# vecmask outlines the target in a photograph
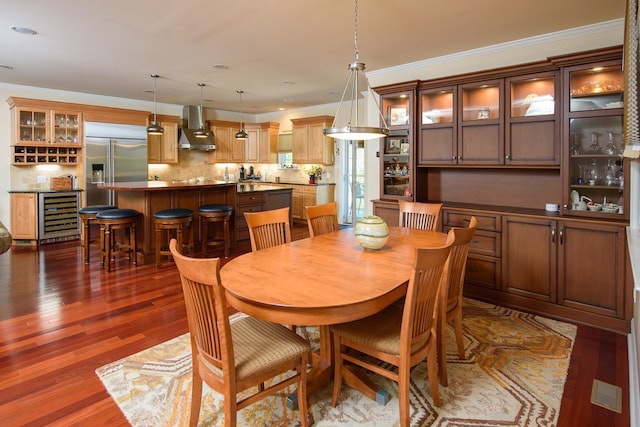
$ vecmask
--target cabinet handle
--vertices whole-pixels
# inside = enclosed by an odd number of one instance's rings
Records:
[[[560,228],[559,238],[560,242],[560,245],[563,245],[564,241],[563,237],[564,235],[564,226]]]
[[[506,155],[505,158],[506,160],[510,160],[510,156],[508,155]]]
[[[452,160],[456,160],[457,158],[457,156],[453,156],[452,159]]]
[[[471,239],[470,244],[476,244],[480,242],[477,240],[472,240]]]
[[[555,227],[552,227],[551,230],[551,243],[554,244],[555,244],[555,236],[556,232]]]

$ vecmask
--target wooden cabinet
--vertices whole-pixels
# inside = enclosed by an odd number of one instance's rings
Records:
[[[558,166],[560,162],[559,107],[560,92],[559,73],[555,70],[451,85],[451,78],[446,81],[450,84],[439,88],[436,81],[423,84],[419,94],[419,109],[420,129],[417,165],[455,165]]]
[[[216,144],[216,149],[208,154],[208,163],[277,163],[278,148],[277,143],[279,123],[268,122],[255,124],[246,124],[245,129],[249,136],[246,141],[236,140],[234,135],[239,130],[239,123],[235,122],[221,121],[213,120],[215,121],[208,121],[209,128],[213,133]]]
[[[148,164],[178,164],[178,116],[170,116],[158,115],[157,119],[159,123],[164,129],[163,135],[148,135],[148,143],[147,147],[148,153]],[[153,119],[151,115],[150,120]]]
[[[10,231],[14,240],[28,240],[37,241],[38,237],[37,197],[37,193],[11,193],[11,227]]]
[[[246,130],[249,136],[245,143],[244,158],[244,162],[249,163],[278,163],[278,137],[279,123],[266,122],[255,124],[246,124]]]
[[[292,188],[292,220],[299,222],[306,222],[306,212],[305,207],[328,203],[334,201],[334,197],[335,184],[319,184],[315,185],[295,184],[269,184],[275,187]]]
[[[292,132],[293,144],[292,149],[293,163],[304,164],[316,163],[332,165],[335,161],[334,150],[333,152],[334,143],[333,139],[324,135],[323,130],[332,126],[333,117],[329,116],[318,116],[296,119],[291,119],[292,123]]]
[[[390,226],[399,226],[399,206],[397,201],[391,200],[379,199],[381,200],[372,200],[373,208],[373,214],[381,218]]]
[[[208,121],[209,128],[213,135],[216,145],[216,150],[208,152],[208,163],[212,164],[219,163],[240,163],[244,162],[245,152],[245,146],[244,141],[237,141],[234,136],[239,128],[239,123],[226,121]]]
[[[73,109],[69,104],[20,98],[9,98],[8,102],[10,106],[13,124],[12,133],[12,156],[11,163],[18,166],[25,165],[50,164],[67,164],[74,165],[80,162],[79,150],[83,147],[83,130],[82,111]]]
[[[556,220],[522,217],[504,216],[503,221],[503,256],[502,291],[553,303],[557,303],[557,253],[560,246],[560,231]]]
[[[475,216],[478,222],[475,235],[470,244],[464,282],[477,288],[481,293],[483,289],[498,289],[501,282],[502,250],[501,246],[502,232],[501,215],[478,211],[447,209],[443,209],[441,216],[442,227],[444,232],[448,232],[451,227],[468,227],[471,217]]]
[[[380,164],[381,170],[380,177],[381,199],[408,200],[413,200],[415,175],[414,149],[415,145],[414,136],[415,95],[418,82],[409,82],[405,84],[380,87],[375,89],[380,95],[382,113],[390,130],[390,136],[381,139],[380,154]]]
[[[247,223],[245,218],[244,213],[249,212],[258,212],[286,207],[290,207],[290,222],[292,226],[293,217],[291,208],[292,202],[292,190],[283,186],[281,190],[259,191],[251,191],[244,193],[239,191],[236,196],[235,223],[236,240],[239,247],[248,244],[250,237]]]

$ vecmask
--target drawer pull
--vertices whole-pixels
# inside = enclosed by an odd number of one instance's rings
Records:
[[[477,268],[468,267],[467,270],[470,272],[478,272],[481,271]]]
[[[476,244],[480,242],[477,240],[471,240],[470,243],[472,244]]]

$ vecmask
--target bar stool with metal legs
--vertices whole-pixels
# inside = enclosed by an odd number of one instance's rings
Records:
[[[96,214],[96,223],[100,225],[100,242],[101,254],[100,259],[102,267],[106,266],[108,272],[111,270],[111,261],[116,255],[127,254],[130,262],[137,266],[137,258],[136,225],[139,212],[133,209],[111,209],[101,211]],[[116,230],[126,230],[120,240],[116,240]]]
[[[91,224],[95,222],[97,213],[106,210],[113,209],[117,209],[117,206],[109,205],[90,205],[84,207],[79,210],[79,215],[82,224],[81,233],[81,241],[84,263],[88,265],[90,258],[90,246],[91,242],[90,233]]]
[[[171,238],[172,229],[174,231],[178,246],[181,251],[186,247],[192,252],[193,248],[193,234],[191,225],[194,213],[191,209],[179,208],[160,210],[154,214],[156,238],[155,251],[156,267],[159,267],[161,255],[165,255],[171,257],[171,253],[169,249],[169,242]],[[184,245],[183,231],[186,226],[188,233],[188,243]],[[164,230],[168,231],[167,232],[166,246],[162,247]]]
[[[230,237],[229,228],[229,223],[233,210],[231,206],[223,204],[209,204],[198,207],[198,213],[200,224],[202,248],[202,255],[206,256],[208,246],[223,246],[225,259],[229,256]],[[212,238],[209,238],[209,232],[208,225],[211,224],[222,224],[222,238],[216,237],[215,229]]]

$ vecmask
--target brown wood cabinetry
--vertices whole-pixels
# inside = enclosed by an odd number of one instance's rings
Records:
[[[178,164],[178,116],[172,116],[158,115],[157,120],[164,130],[163,135],[148,135],[147,147],[149,164]],[[153,120],[151,115],[150,120]]]
[[[292,188],[292,219],[297,222],[306,222],[306,212],[305,207],[328,203],[334,201],[334,194],[335,184],[303,185],[305,184],[270,184],[276,187]]]
[[[246,130],[249,136],[246,142],[245,151],[244,162],[253,163],[278,163],[278,139],[279,123],[265,122],[266,123],[250,124],[246,124]]]
[[[11,193],[11,227],[10,231],[14,240],[30,240],[36,242],[38,238],[37,193]]]
[[[82,113],[80,109],[74,109],[73,105],[44,101],[19,98],[9,98],[13,124],[12,135],[12,156],[11,163],[16,166],[44,164],[52,164],[75,165],[81,162],[80,150],[83,146],[83,127]]]
[[[245,154],[245,146],[244,141],[236,141],[234,134],[239,130],[239,123],[227,121],[215,121],[207,121],[210,130],[212,131],[216,145],[216,150],[208,152],[208,163],[212,164],[219,163],[240,163],[244,162]]]
[[[292,123],[292,138],[293,140],[292,153],[294,163],[303,164],[318,163],[332,165],[335,161],[334,150],[333,152],[334,143],[333,139],[323,134],[323,129],[331,127],[333,120],[333,116],[318,116],[296,119],[291,119]]]
[[[290,208],[290,222],[292,226],[293,217],[291,208],[292,204],[292,190],[283,186],[282,189],[263,191],[238,192],[236,198],[235,221],[236,238],[238,247],[246,246],[249,242],[249,232],[244,213],[258,212],[288,207]]]

